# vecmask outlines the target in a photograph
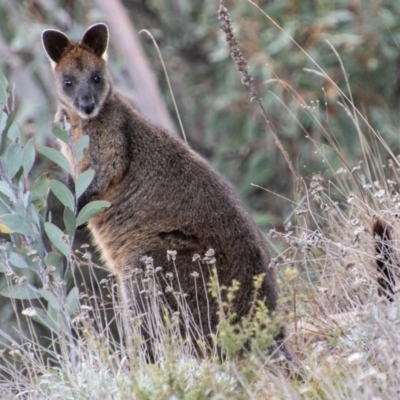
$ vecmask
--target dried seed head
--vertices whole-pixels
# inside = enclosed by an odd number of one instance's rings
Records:
[[[192,260],[194,262],[199,261],[197,260],[201,259],[200,255],[196,253],[196,254],[193,255]]]
[[[21,285],[25,285],[27,282],[27,277],[23,276],[22,277],[18,277],[16,280],[17,284],[23,286]]]
[[[147,266],[145,267],[149,266],[153,266],[153,258],[151,257],[145,256],[141,258],[141,261]]]
[[[62,235],[61,237],[61,241],[66,244],[68,245],[70,244],[70,240],[68,235]]]
[[[54,284],[56,288],[60,288],[61,289],[65,287],[66,285],[65,281],[61,279],[58,279],[54,281]]]
[[[232,58],[233,59],[238,70],[242,75],[242,83],[250,88],[250,92],[251,98],[258,98],[254,85],[254,79],[250,75],[248,71],[247,63],[241,51],[238,46],[238,42],[233,32],[231,19],[227,8],[223,5],[221,0],[220,5],[218,11],[218,18],[220,22],[220,28],[225,34],[226,41],[230,49],[230,53]]]
[[[203,260],[208,264],[214,264],[216,262],[216,258],[214,257],[215,253],[214,249],[210,248],[205,254],[205,256]]]
[[[142,274],[143,272],[143,270],[139,268],[135,268],[132,272],[133,274],[138,275]]]
[[[214,249],[210,248],[205,254],[205,257],[211,257],[215,256],[215,252]]]
[[[271,260],[269,264],[268,268],[272,268],[276,267],[277,263],[277,259],[275,258],[271,258]]]
[[[175,250],[167,250],[167,260],[170,261],[175,261],[176,259],[177,251]]]
[[[56,271],[56,268],[54,266],[50,266],[46,268],[45,273],[47,274],[51,274]]]
[[[37,313],[35,309],[31,307],[24,309],[21,313],[24,315],[31,317],[37,315]]]

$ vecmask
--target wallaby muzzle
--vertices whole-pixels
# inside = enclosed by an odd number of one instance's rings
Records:
[[[78,98],[77,104],[80,111],[89,116],[94,110],[96,106],[95,96],[89,92],[86,88],[81,91],[81,95]]]
[[[89,102],[81,103],[80,106],[81,112],[82,110],[85,114],[90,115],[95,108],[95,102],[91,101]]]

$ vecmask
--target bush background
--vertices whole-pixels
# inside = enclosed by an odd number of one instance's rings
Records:
[[[321,123],[335,137],[352,167],[361,159],[361,150],[354,124],[340,104],[338,92],[328,80],[304,69],[317,69],[308,57],[312,57],[348,96],[344,73],[348,78],[355,104],[397,155],[399,148],[399,116],[398,109],[400,53],[400,5],[396,0],[374,1],[259,1],[255,3],[280,25],[308,54],[304,53],[247,0],[225,2],[230,10],[239,42],[270,118],[292,160],[303,176],[308,177],[314,172],[326,172],[328,162],[337,170],[339,164],[321,133]],[[121,27],[135,32],[147,28],[157,41],[165,62],[190,144],[203,154],[235,185],[261,225],[266,228],[285,219],[291,210],[291,203],[251,185],[257,184],[290,199],[293,192],[293,180],[271,136],[265,131],[259,111],[250,100],[231,59],[223,36],[218,26],[216,1],[189,2],[178,0],[159,1],[153,0],[127,0],[122,2],[132,25]],[[109,23],[111,34],[109,59],[116,86],[140,108],[141,102],[129,76],[130,65],[121,57],[113,31],[116,27],[102,11],[101,1],[61,1],[39,0],[20,1],[2,0],[0,4],[0,66],[13,86],[17,104],[17,122],[27,138],[33,135],[37,144],[48,140],[51,120],[56,106],[50,69],[40,41],[41,30],[51,27],[62,30],[76,40],[90,24],[101,21]],[[149,69],[155,73],[170,114],[177,128],[176,116],[160,61],[152,43],[143,33],[139,38],[149,60]],[[341,69],[339,61],[328,42],[332,44],[342,59],[345,71]],[[318,107],[312,119],[306,107]],[[306,138],[307,134],[315,143],[314,147]]]

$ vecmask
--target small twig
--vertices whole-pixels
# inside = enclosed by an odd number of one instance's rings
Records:
[[[220,26],[226,37],[227,42],[231,51],[231,55],[239,72],[242,74],[242,83],[249,88],[250,96],[250,101],[256,101],[262,112],[264,122],[267,128],[272,134],[275,140],[276,145],[283,155],[285,160],[288,165],[291,172],[298,182],[301,190],[304,195],[307,191],[306,185],[296,171],[291,161],[287,152],[284,148],[280,139],[274,129],[263,104],[262,100],[258,94],[254,84],[254,78],[249,73],[246,60],[238,46],[238,42],[233,32],[230,15],[227,9],[223,4],[223,0],[220,0],[220,5],[218,11],[218,18],[220,22]]]
[[[142,32],[143,33],[147,34],[152,41],[153,44],[156,50],[164,72],[165,77],[171,96],[177,117],[179,124],[181,132],[185,142],[187,143],[187,138],[179,111],[172,88],[167,70],[166,66],[163,59],[162,55],[156,40],[150,31],[146,29],[143,29],[139,31],[139,36]]]

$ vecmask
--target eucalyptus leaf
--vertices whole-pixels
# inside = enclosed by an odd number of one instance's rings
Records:
[[[85,135],[82,137],[76,142],[75,147],[75,162],[78,163],[82,158],[84,153],[84,149],[89,147],[89,136],[87,135]]]
[[[65,330],[68,326],[68,322],[67,320],[64,312],[59,312],[61,311],[57,309],[52,307],[50,302],[49,304],[48,302],[48,307],[47,311],[49,316],[54,322],[57,326],[58,331],[63,330]]]
[[[65,207],[63,217],[64,224],[66,228],[68,234],[71,238],[74,235],[76,227],[76,218],[75,214],[69,207]]]
[[[15,197],[12,190],[7,182],[3,181],[0,181],[0,192],[7,196],[10,200],[14,200]]]
[[[9,95],[6,90],[8,86],[8,83],[6,78],[1,70],[0,71],[0,105],[2,105],[3,106],[7,104],[7,100]],[[4,108],[2,107],[0,107],[0,108]]]
[[[60,332],[59,331],[59,327],[54,319],[49,316],[48,312],[44,310],[37,307],[32,307],[32,308],[34,312],[30,315],[32,319],[56,333]]]
[[[78,309],[79,303],[79,289],[76,287],[75,287],[71,289],[68,295],[66,300],[66,304],[69,315],[71,315]]]
[[[32,203],[28,205],[27,210],[28,214],[29,214],[32,220],[32,224],[37,227],[40,231],[42,230],[42,226],[44,222],[43,218],[37,211],[37,210],[33,204]],[[36,242],[38,243],[36,244],[40,246],[44,243],[40,242]]]
[[[44,208],[50,184],[49,173],[45,173],[36,179],[32,186],[31,191],[31,201],[34,205],[39,211]]]
[[[30,192],[25,192],[23,195],[23,205],[24,209],[27,209],[29,207],[31,196]]]
[[[21,255],[16,253],[11,253],[9,257],[9,262],[16,267],[24,269],[27,268],[29,268],[29,266],[26,261],[24,257],[24,256]]]
[[[52,132],[58,139],[67,144],[69,143],[69,137],[68,132],[64,129],[62,128],[60,124],[55,124],[52,129]]]
[[[25,217],[21,215],[17,214],[5,214],[0,217],[1,222],[6,226],[13,232],[28,236],[31,236],[33,233],[31,226],[31,225]]]
[[[74,197],[70,190],[62,183],[56,180],[51,180],[50,183],[50,187],[52,191],[57,198],[65,207],[69,207],[72,211],[75,209],[75,204]]]
[[[36,291],[30,287],[26,285],[12,285],[14,286],[6,287],[0,291],[0,293],[2,296],[11,298],[15,299],[26,300],[30,300],[37,299],[42,297],[38,290]]]
[[[59,253],[55,252],[49,252],[45,257],[45,262],[46,266],[50,269],[54,269],[54,271],[50,273],[57,279],[62,279],[62,277],[64,262],[63,256]]]
[[[48,147],[45,146],[38,149],[39,152],[48,158],[67,172],[71,174],[72,174],[71,166],[70,165],[66,157],[59,151],[55,149]]]
[[[16,143],[16,142],[21,140],[21,136],[19,128],[15,122],[13,121],[9,128],[8,135],[8,136],[12,141],[12,142]]]
[[[33,141],[33,139],[30,139],[25,145],[24,147],[23,164],[24,173],[27,175],[31,170],[34,164],[35,160],[35,149]]]
[[[6,264],[6,262],[1,259],[3,258],[0,258],[0,273],[4,273],[9,271],[9,269]]]
[[[16,187],[19,187],[19,183],[22,177],[23,177],[24,171],[22,164],[21,166],[17,172],[13,179],[13,183],[14,183]]]
[[[24,153],[22,146],[16,143],[12,143],[7,149],[3,158],[2,163],[6,176],[11,179],[15,176],[21,167],[23,163]]]
[[[64,234],[58,227],[48,222],[46,222],[44,228],[47,235],[50,240],[53,244],[63,255],[67,256],[69,252],[69,247],[67,243],[65,243],[63,239],[65,235]]]
[[[76,197],[79,198],[85,191],[92,181],[94,177],[95,173],[95,171],[91,169],[90,169],[86,171],[85,171],[79,175],[75,183],[75,187]]]
[[[3,154],[3,153],[6,149],[9,130],[11,126],[13,123],[15,116],[15,112],[11,112],[7,117],[6,123],[4,128],[1,134],[0,147],[0,155]]]
[[[78,215],[76,223],[77,227],[82,225],[88,221],[91,218],[97,215],[112,204],[110,203],[111,202],[98,200],[99,201],[93,201],[83,207],[83,208]]]
[[[55,309],[59,311],[62,310],[62,305],[58,298],[52,293],[49,291],[42,289],[40,289],[39,292],[46,301]]]

